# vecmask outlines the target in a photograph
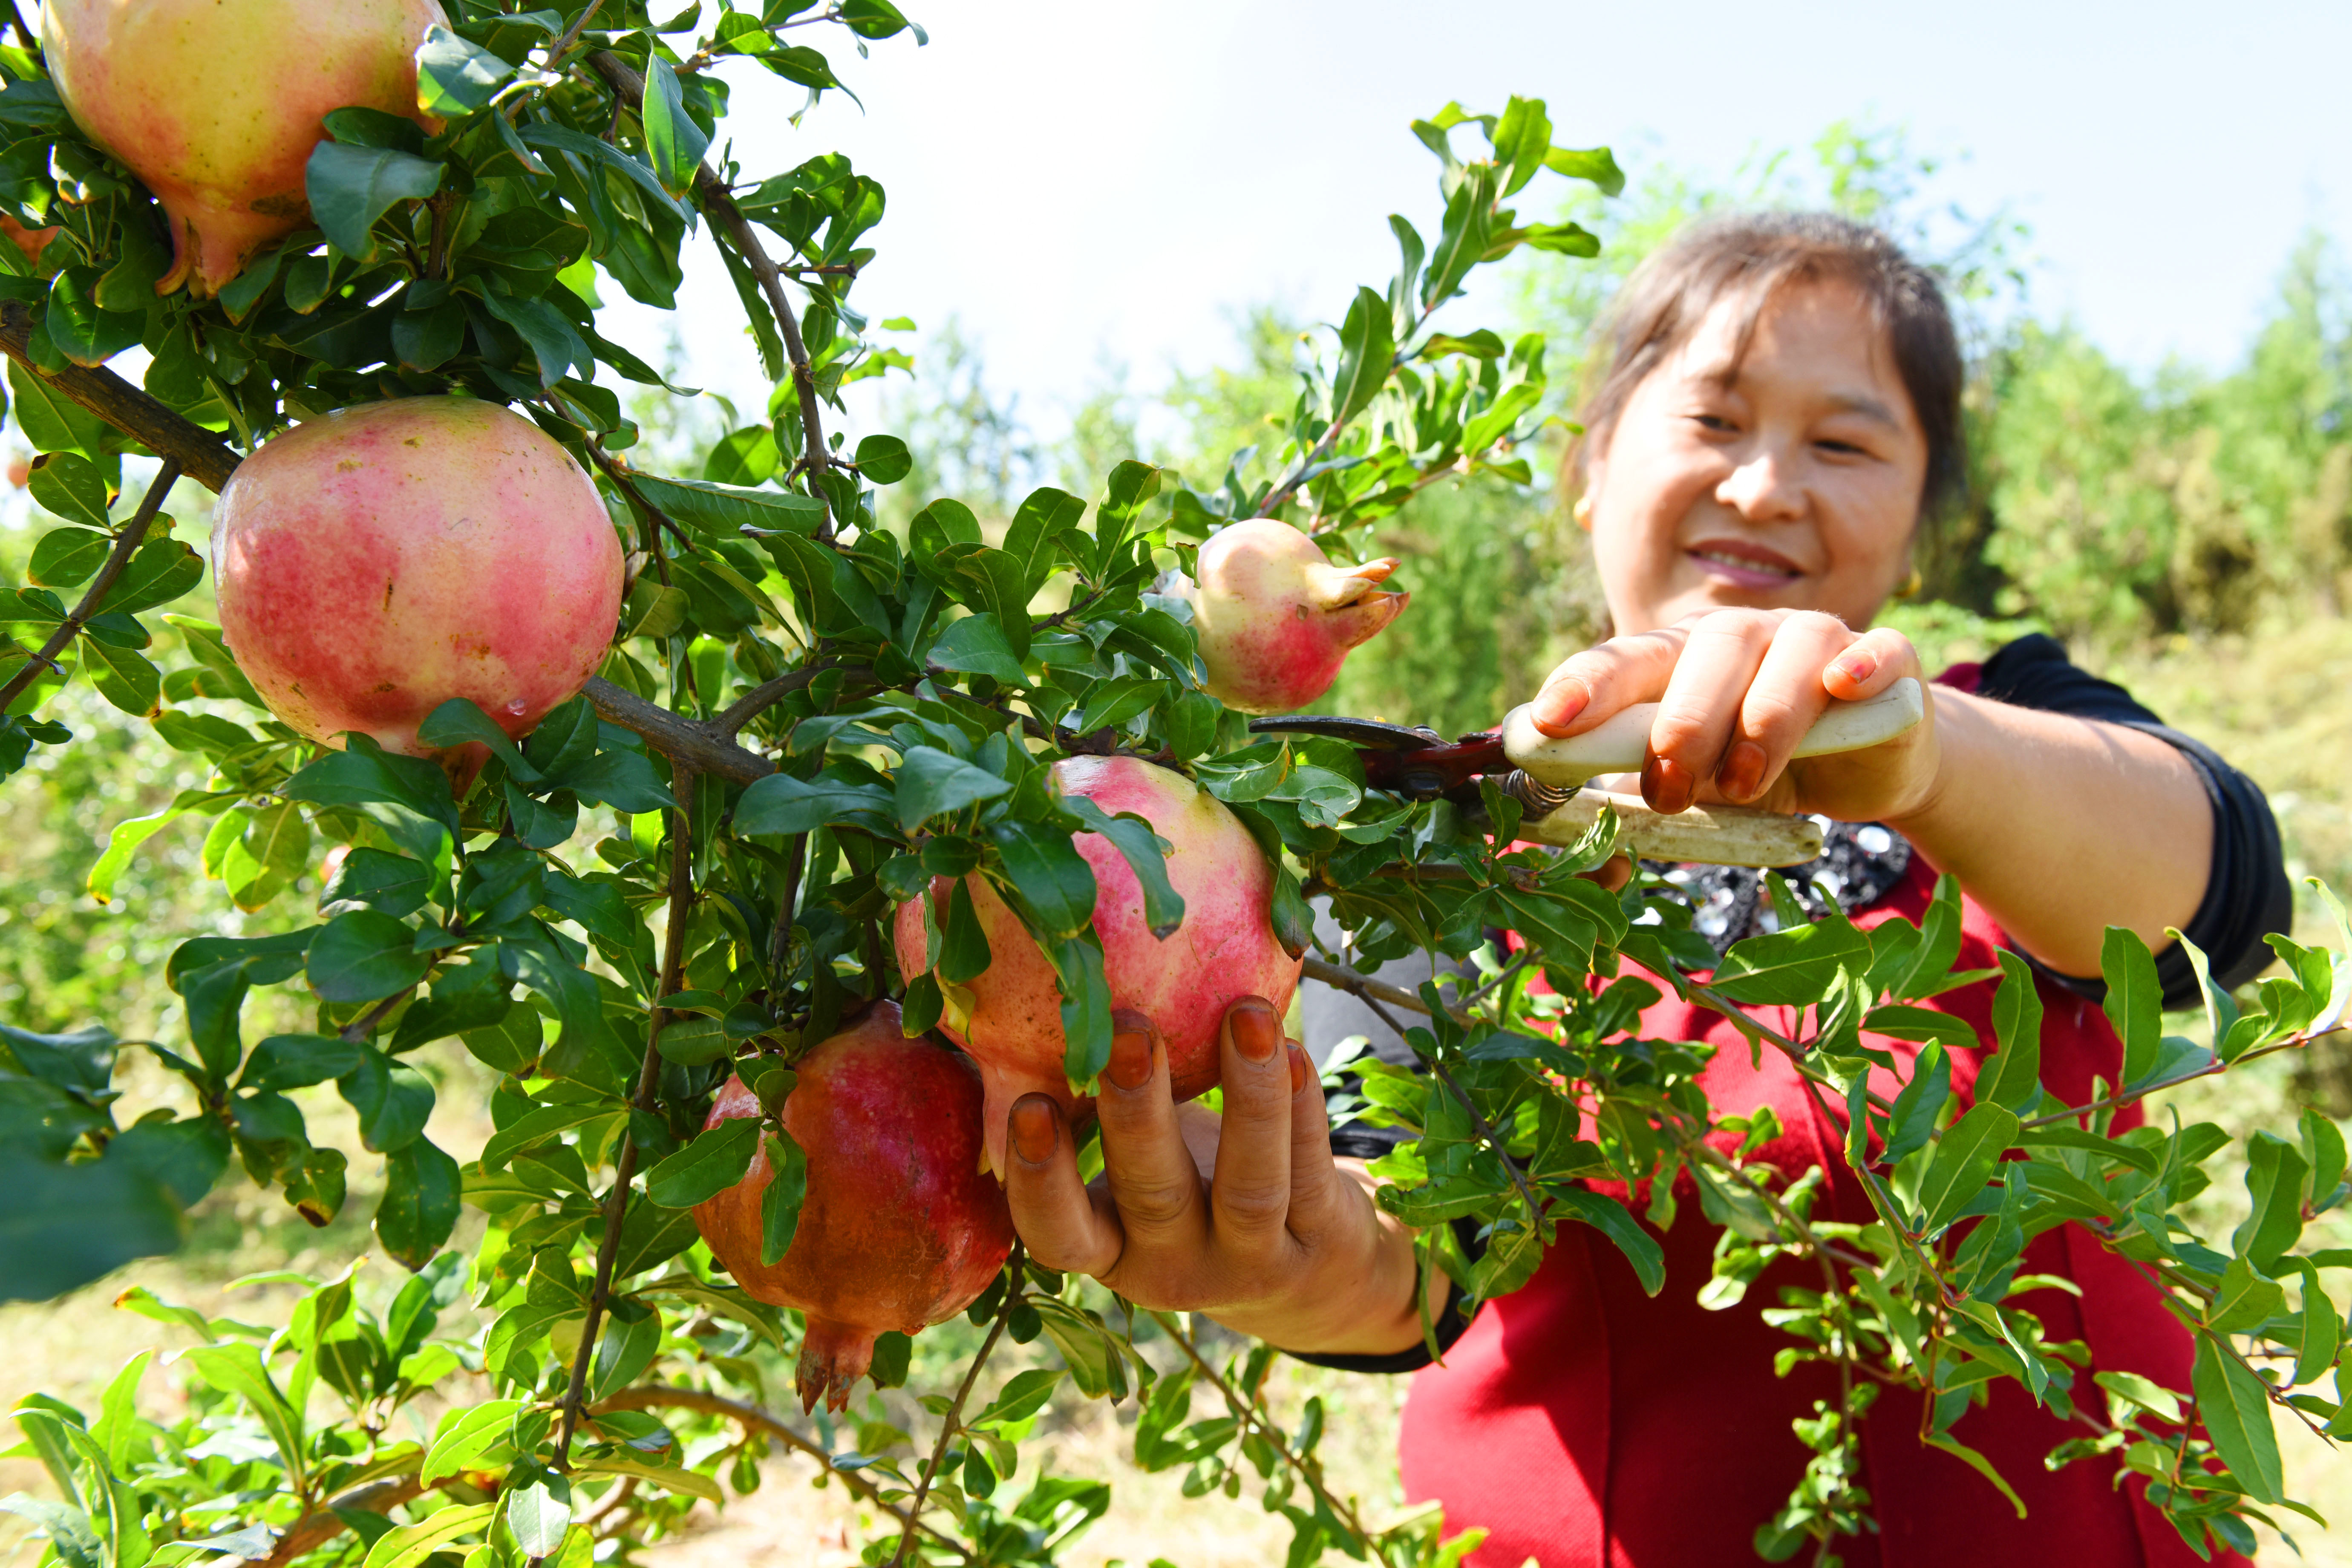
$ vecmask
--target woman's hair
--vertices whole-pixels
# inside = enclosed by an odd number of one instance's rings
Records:
[[[1937,278],[1874,228],[1830,214],[1758,212],[1710,217],[1690,224],[1635,271],[1612,301],[1602,328],[1607,355],[1594,355],[1574,468],[1580,479],[1586,453],[1606,442],[1633,388],[1693,334],[1717,302],[1730,297],[1739,311],[1737,354],[1744,356],[1763,310],[1781,289],[1794,285],[1837,280],[1858,289],[1885,337],[1928,446],[1920,515],[1929,518],[1959,495],[1967,469],[1960,405],[1965,367],[1951,318]]]

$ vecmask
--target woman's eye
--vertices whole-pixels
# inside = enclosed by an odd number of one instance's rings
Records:
[[[1692,416],[1693,420],[1703,428],[1714,433],[1733,433],[1737,428],[1729,420],[1718,415],[1702,413]]]
[[[1865,448],[1852,443],[1834,439],[1823,439],[1814,443],[1820,450],[1837,456],[1847,457],[1868,455]]]

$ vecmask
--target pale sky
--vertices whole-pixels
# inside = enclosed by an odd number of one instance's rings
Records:
[[[955,315],[983,350],[990,380],[1048,434],[1116,362],[1142,387],[1226,355],[1234,310],[1278,299],[1312,319],[1336,318],[1358,282],[1381,285],[1393,263],[1389,211],[1436,228],[1435,163],[1406,129],[1449,100],[1492,111],[1512,92],[1546,98],[1559,144],[1612,144],[1634,182],[1661,163],[1721,175],[1754,149],[1803,145],[1840,117],[1904,127],[1915,149],[1955,161],[1932,189],[1980,213],[2007,204],[2034,229],[2033,308],[2074,315],[2106,349],[2144,368],[2174,355],[2220,366],[2240,353],[2296,237],[2314,223],[2352,238],[2352,5],[1981,4],[1972,5],[1486,3],[1034,0],[1021,5],[905,0],[931,40],[889,39],[861,61],[837,27],[806,29],[865,104],[833,94],[795,130],[782,117],[798,90],[740,68],[732,132],[747,173],[778,173],[817,151],[842,149],[889,192],[877,258],[854,297],[875,318],[908,314],[928,331]],[[703,244],[682,300],[690,376],[740,395],[760,391],[731,292]],[[643,349],[657,346],[658,322],[624,301],[605,330]]]

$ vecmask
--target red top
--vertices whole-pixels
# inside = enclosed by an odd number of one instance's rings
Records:
[[[1810,1458],[1790,1424],[1838,1399],[1834,1367],[1808,1363],[1776,1379],[1774,1354],[1800,1342],[1762,1321],[1782,1284],[1819,1289],[1818,1266],[1786,1258],[1763,1273],[1737,1307],[1712,1312],[1698,1305],[1717,1235],[1692,1195],[1663,1241],[1667,1281],[1653,1299],[1604,1237],[1569,1222],[1530,1284],[1486,1306],[1444,1362],[1415,1375],[1399,1444],[1406,1496],[1444,1502],[1449,1531],[1478,1524],[1492,1532],[1468,1563],[1487,1568],[1702,1568],[1754,1562],[1753,1531],[1780,1509]],[[1962,1460],[1920,1443],[1921,1398],[1887,1388],[1862,1423],[1864,1487],[1882,1533],[1841,1540],[1835,1549],[1850,1568],[1977,1568],[1989,1563],[2053,1563],[2070,1568],[2172,1568],[2199,1561],[2132,1478],[2119,1489],[2114,1458],[2082,1458],[2052,1474],[2042,1460],[2056,1445],[2091,1431],[2035,1405],[2023,1386],[2003,1378],[1952,1426],[1952,1436],[1987,1455],[2028,1506],[2025,1520]],[[2189,1388],[2194,1342],[2147,1281],[2072,1224],[2032,1242],[2021,1271],[2063,1275],[2082,1286],[2083,1298],[2046,1287],[2020,1299],[2054,1342],[2084,1341],[2093,1364],[2076,1372],[2076,1399],[2098,1411],[2092,1371],[2131,1370],[2176,1391]],[[1816,1165],[1828,1173],[1816,1218],[1867,1223],[1873,1213],[1842,1161],[1843,1121],[1822,1117],[1789,1060],[1768,1047],[1755,1066],[1747,1043],[1721,1015],[1674,1000],[1670,994],[1641,1019],[1643,1037],[1707,1041],[1721,1047],[1700,1078],[1712,1104],[1729,1114],[1770,1105],[1786,1132],[1757,1153],[1793,1177]],[[2122,1050],[2100,1007],[2044,980],[2042,1079],[2052,1093],[2076,1104],[2090,1100],[2093,1076],[2117,1077]],[[1952,1053],[1953,1089],[1967,1100],[1990,1042],[1994,984],[1987,981],[1922,1004],[1964,1020],[1988,1047]],[[1917,921],[1933,895],[1935,874],[1916,854],[1906,880],[1855,921],[1865,928],[1898,913]],[[1960,968],[1995,967],[2004,935],[1982,908],[1964,898]],[[1799,1029],[1795,1008],[1755,1007],[1758,1018],[1788,1035]],[[1919,1047],[1874,1035],[1868,1041],[1907,1065]],[[2116,1116],[2118,1131],[2138,1122],[2133,1107]],[[1966,688],[1976,671],[1967,667],[1945,678]]]

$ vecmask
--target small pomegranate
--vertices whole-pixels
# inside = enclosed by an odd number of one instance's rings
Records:
[[[807,1323],[796,1378],[804,1412],[822,1398],[832,1410],[845,1409],[852,1384],[869,1369],[877,1337],[887,1330],[915,1333],[967,1308],[1002,1268],[1015,1238],[1004,1196],[981,1167],[981,1087],[970,1060],[927,1039],[902,1037],[899,1008],[886,1000],[803,1058],[781,1117],[807,1158],[807,1187],[793,1240],[776,1266],[761,1264],[761,1198],[772,1176],[763,1143],[741,1183],[692,1210],[701,1236],[743,1289],[758,1300],[801,1310]],[[730,1079],[710,1111],[706,1131],[730,1119],[760,1115],[758,1099],[738,1079]]]
[[[272,439],[238,467],[215,505],[213,552],[224,637],[273,713],[306,736],[333,745],[346,730],[367,733],[390,751],[438,757],[462,794],[487,758],[478,743],[441,756],[417,740],[418,724],[446,700],[472,699],[512,737],[526,735],[547,711],[578,693],[598,666],[615,629],[622,590],[623,552],[595,486],[567,453],[530,421],[498,404],[454,397],[419,397],[363,405],[313,419]]]
[[[1128,756],[1070,758],[1054,764],[1055,780],[1065,795],[1089,797],[1107,813],[1139,815],[1175,847],[1166,865],[1171,883],[1186,902],[1183,923],[1163,942],[1150,933],[1135,875],[1117,847],[1096,834],[1080,835],[1075,845],[1093,869],[1098,890],[1094,919],[1114,1008],[1133,1008],[1152,1019],[1164,1038],[1176,1099],[1190,1099],[1218,1083],[1220,1025],[1228,1007],[1243,995],[1258,995],[1284,1011],[1297,984],[1303,960],[1285,952],[1270,923],[1275,873],[1249,832],[1222,803],[1181,774]],[[943,985],[949,1003],[940,1028],[977,1060],[986,1089],[985,1124],[990,1169],[1003,1173],[1006,1117],[1023,1094],[1045,1091],[1074,1111],[1081,1106],[1067,1086],[1058,982],[1050,963],[1011,910],[977,874],[964,879],[992,955],[990,967],[965,986]],[[899,906],[893,933],[902,977],[922,973],[926,951],[922,900]],[[934,879],[928,898],[943,911],[951,889],[945,878]]]
[[[418,113],[415,53],[430,26],[448,21],[437,0],[47,0],[43,47],[58,92],[79,128],[139,176],[161,202],[172,224],[175,262],[156,290],[167,294],[185,282],[197,296],[215,295],[264,246],[302,226],[309,219],[305,169],[327,113],[342,107],[365,107],[436,125]]]
[[[1207,670],[1206,689],[1232,708],[1260,714],[1293,712],[1320,697],[1333,683],[1349,651],[1373,637],[1407,607],[1409,594],[1371,591],[1400,564],[1395,558],[1382,558],[1349,568],[1332,564],[1307,534],[1276,519],[1253,519],[1226,526],[1200,548],[1192,602],[1199,650]]]
[[[5,214],[0,214],[0,235],[11,242],[24,257],[27,263],[37,268],[43,253],[59,231],[55,225],[36,229],[27,229],[15,218]]]

